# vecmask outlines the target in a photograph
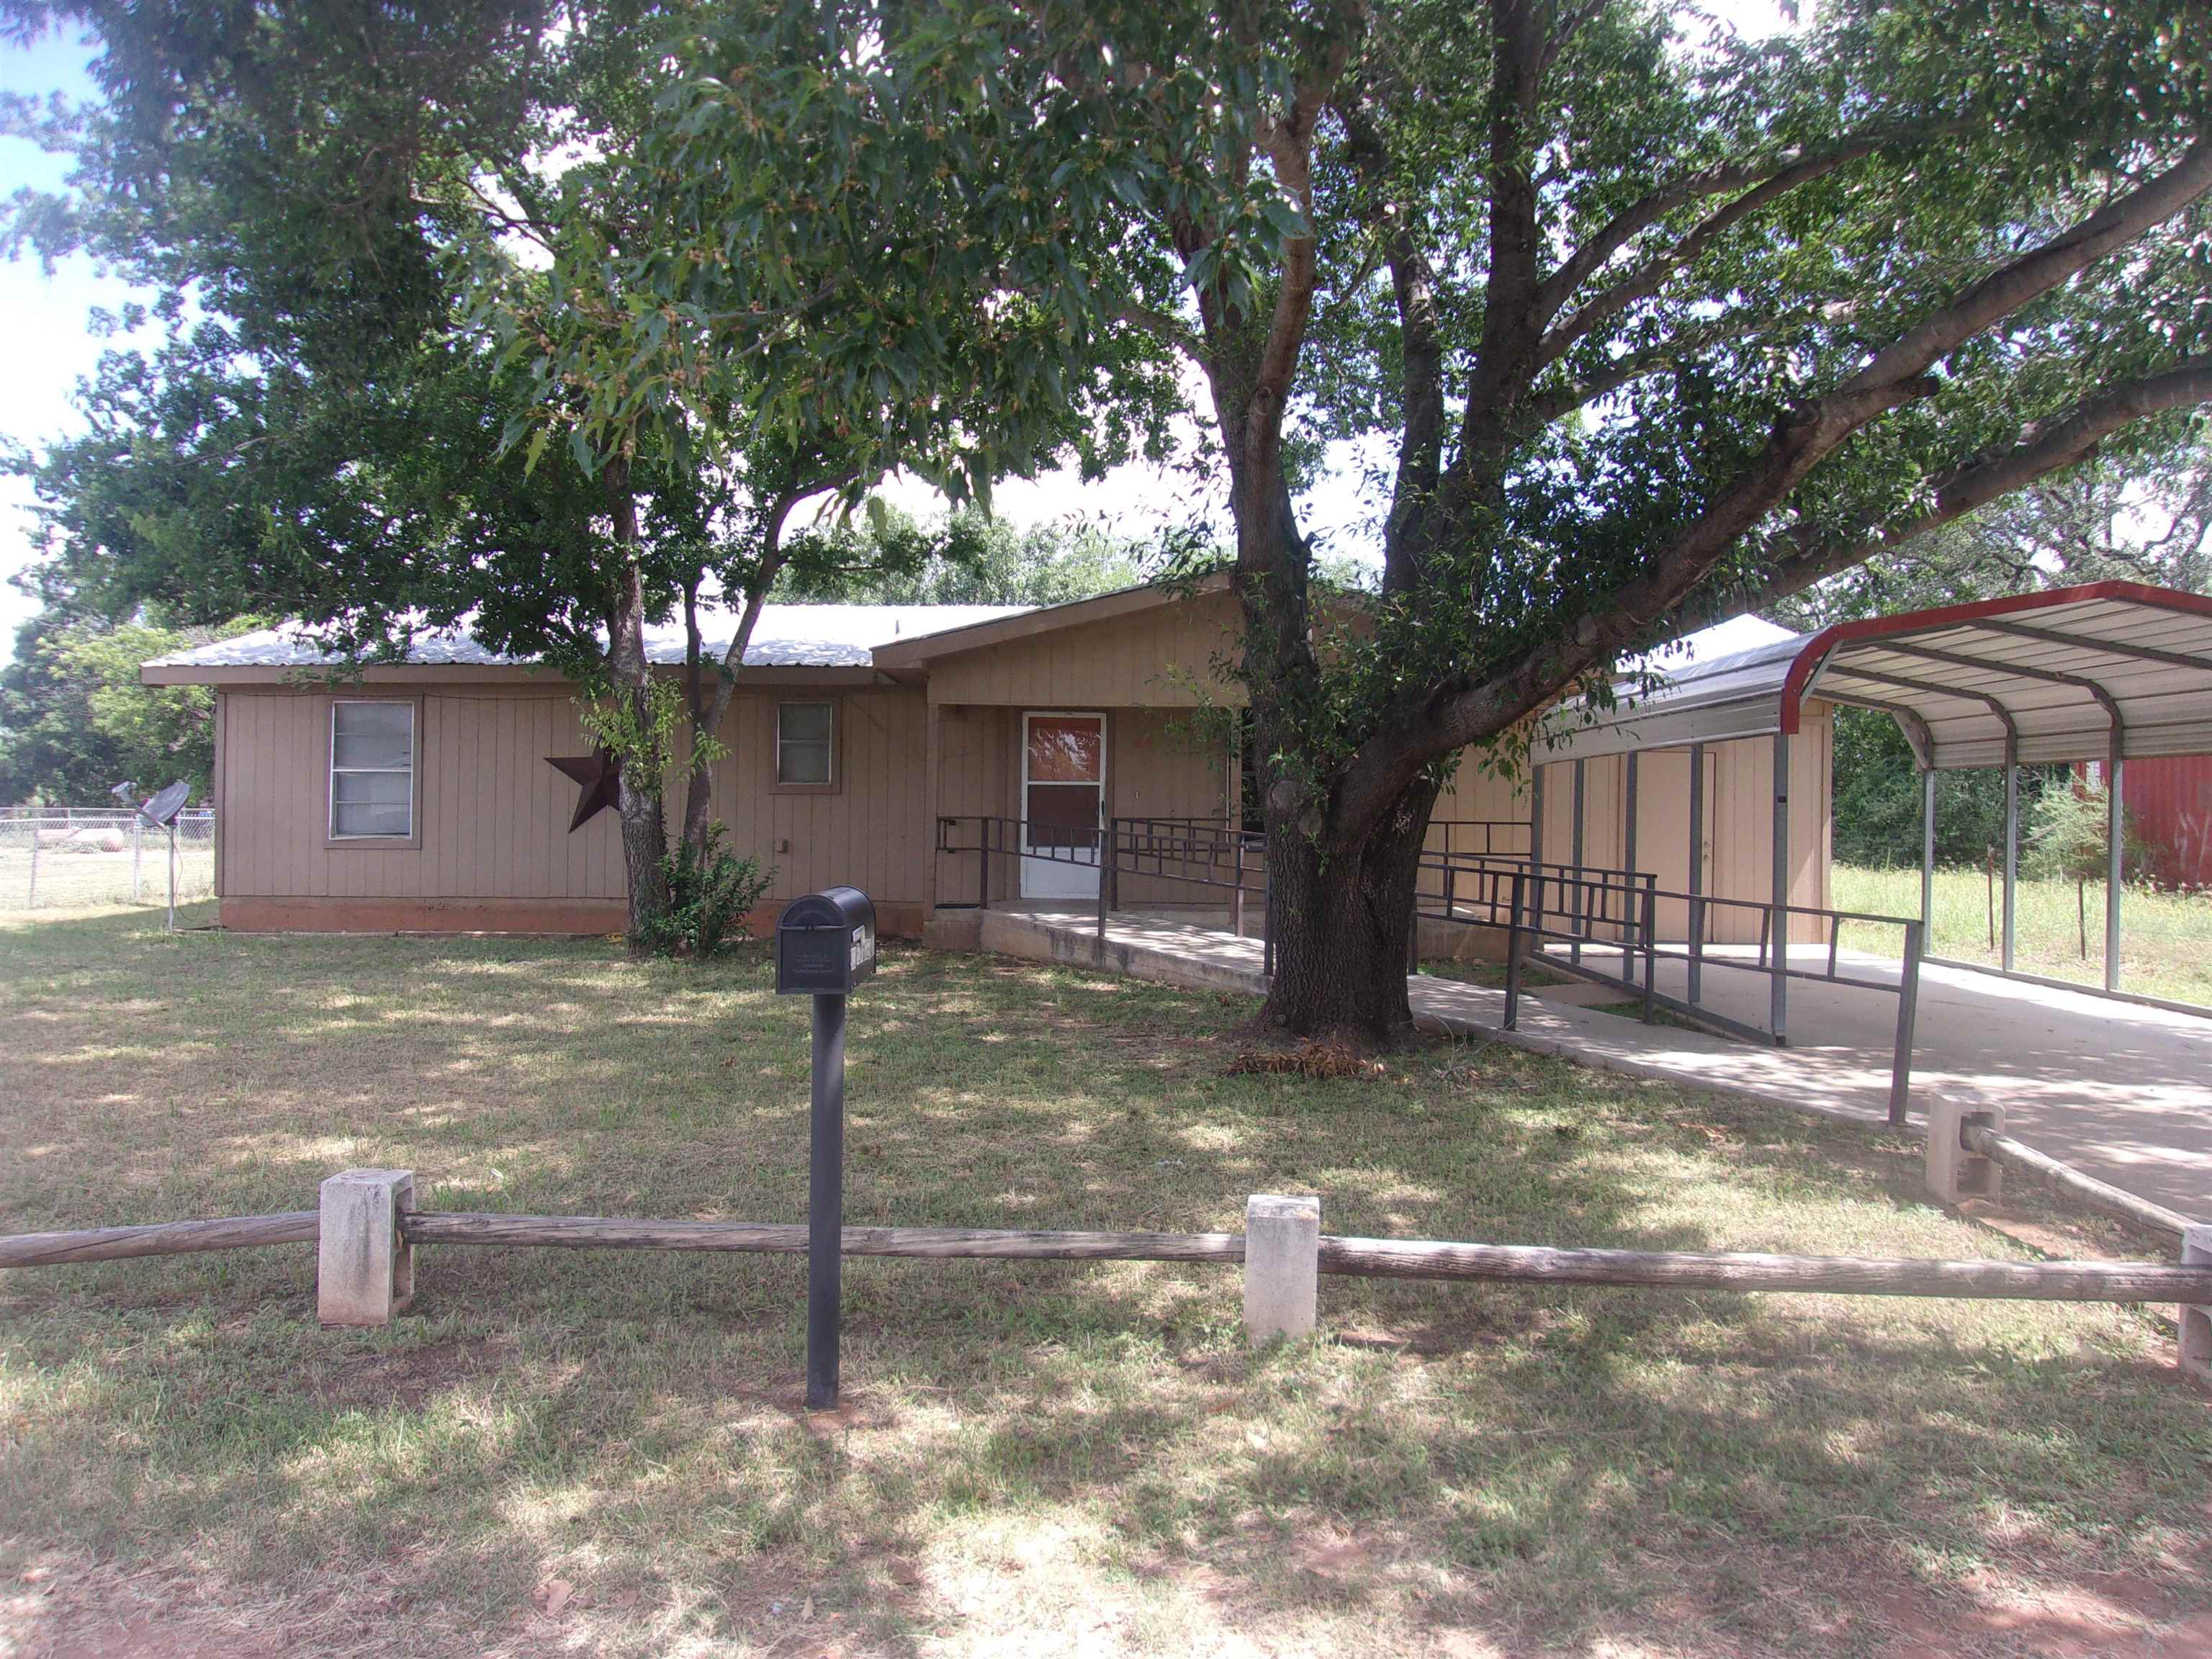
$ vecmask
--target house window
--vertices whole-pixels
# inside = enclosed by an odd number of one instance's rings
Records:
[[[833,760],[834,705],[828,702],[788,702],[777,704],[776,744],[776,781],[781,787],[828,787],[834,783]]]
[[[414,773],[416,705],[411,702],[334,701],[331,706],[330,798],[330,836],[332,840],[406,840],[413,836]]]

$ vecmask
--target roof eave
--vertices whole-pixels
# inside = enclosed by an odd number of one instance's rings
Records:
[[[876,665],[888,673],[924,671],[933,659],[1068,628],[1108,620],[1174,603],[1194,595],[1226,591],[1229,580],[1226,572],[1214,572],[1191,583],[1155,583],[1138,586],[878,646],[873,652]]]

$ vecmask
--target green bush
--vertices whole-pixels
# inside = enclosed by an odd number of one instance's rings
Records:
[[[2028,831],[2027,866],[2033,875],[2080,883],[2102,883],[2107,876],[2109,796],[2105,786],[2070,787],[2063,785],[2045,790],[2034,803]],[[2123,805],[2124,872],[2132,875],[2148,866],[2152,851],[2137,830],[2135,815]]]
[[[1880,869],[1917,866],[1922,859],[1922,780],[1909,745],[1893,716],[1880,711],[1842,707],[1836,711],[1832,769],[1833,853],[1837,863]],[[1982,866],[1989,848],[2002,848],[2004,838],[2004,787],[2001,767],[1942,773],[1936,802],[1936,862],[1942,866]],[[2023,817],[2032,814],[2036,801],[2066,776],[2063,768],[2023,767],[2020,785]]]
[[[738,856],[724,846],[724,826],[711,824],[698,849],[682,842],[661,860],[670,896],[666,909],[641,920],[634,941],[642,951],[662,956],[708,958],[748,937],[745,917],[774,881],[774,869],[763,870],[756,858]]]

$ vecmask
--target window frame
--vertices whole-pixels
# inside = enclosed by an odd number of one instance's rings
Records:
[[[323,722],[325,793],[323,846],[330,850],[412,850],[421,846],[424,707],[421,696],[336,696],[326,699]],[[406,707],[410,714],[410,752],[408,805],[409,830],[404,836],[338,834],[336,829],[336,724],[337,709],[343,704],[369,704]],[[349,773],[395,774],[398,769],[347,768]]]
[[[773,794],[831,794],[842,792],[843,775],[840,751],[843,736],[842,699],[834,695],[778,698],[773,703],[771,713],[769,789]],[[829,712],[828,781],[823,782],[787,782],[783,780],[781,763],[784,739],[781,728],[781,714],[786,707],[825,708]]]

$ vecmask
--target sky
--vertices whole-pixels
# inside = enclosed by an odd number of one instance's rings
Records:
[[[50,276],[33,259],[0,262],[0,313],[10,343],[8,372],[0,381],[0,438],[36,448],[82,428],[70,398],[80,380],[92,374],[100,353],[118,343],[92,332],[94,313],[116,310],[133,296],[129,287],[78,257],[62,263]],[[1137,537],[1181,527],[1201,504],[1185,479],[1144,466],[1131,466],[1091,485],[1069,474],[1003,483],[994,496],[994,511],[1020,526],[1078,514]],[[51,34],[29,47],[0,44],[0,91],[83,100],[94,91],[85,67],[92,52],[81,40]],[[1358,454],[1333,452],[1328,476],[1300,505],[1308,528],[1323,551],[1358,554],[1367,519]],[[26,567],[36,550],[29,489],[21,479],[0,478],[0,664],[12,656],[16,629],[37,607],[8,580]],[[67,164],[22,139],[0,137],[0,199],[24,187],[51,191],[62,185]],[[1784,27],[1776,0],[1721,0],[1708,8],[1750,34]],[[884,492],[899,505],[927,516],[939,505],[926,486],[896,479]]]

